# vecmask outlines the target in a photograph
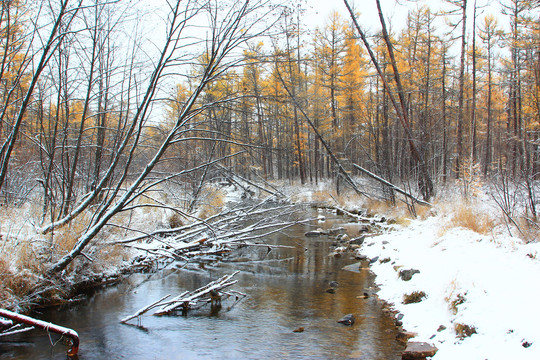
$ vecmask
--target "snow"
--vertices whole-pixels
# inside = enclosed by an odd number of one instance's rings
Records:
[[[540,310],[537,305],[540,293],[540,242],[526,243],[519,238],[511,236],[505,226],[499,225],[490,230],[489,234],[484,235],[462,227],[456,227],[452,220],[453,209],[450,205],[445,211],[442,206],[436,206],[427,218],[411,220],[407,225],[390,225],[382,235],[367,237],[362,247],[358,251],[370,258],[380,257],[371,265],[379,288],[377,295],[393,305],[394,309],[405,316],[402,320],[404,329],[418,334],[411,340],[431,343],[439,349],[434,360],[459,359],[540,359]],[[311,187],[287,184],[280,186],[293,202],[326,202],[350,210],[366,208],[361,197],[328,195],[332,185],[328,182],[321,182],[316,186]],[[33,224],[26,220],[22,225],[20,219],[32,218],[28,216],[3,216],[0,234],[14,244],[23,239],[39,240],[32,231]],[[168,214],[156,213],[149,214],[141,209],[136,209],[142,213],[135,217],[138,228],[151,229],[159,223],[166,223]],[[230,185],[221,187],[225,204],[242,202],[242,192],[240,188]],[[485,196],[474,207],[480,214],[501,211]],[[428,296],[418,303],[403,304],[403,296],[415,291],[424,291]],[[476,333],[462,339],[456,337],[455,326],[459,324],[475,327]],[[399,279],[399,270],[414,269],[419,270],[409,282]],[[155,243],[141,242],[132,254],[145,253],[143,249],[155,247]],[[445,195],[447,202],[459,204],[459,200]],[[320,211],[316,219],[321,223],[327,219]],[[513,235],[520,234],[514,228]],[[9,263],[14,268],[15,260]],[[14,274],[20,270],[12,268]]]
[[[372,266],[380,290],[377,296],[395,305],[394,309],[405,315],[402,320],[404,329],[419,334],[411,341],[424,341],[434,344],[439,350],[434,359],[438,360],[453,359],[540,359],[540,311],[536,305],[540,295],[540,262],[537,256],[540,249],[540,243],[524,244],[520,239],[494,231],[489,237],[464,228],[451,228],[445,232],[442,231],[450,220],[449,216],[435,215],[423,220],[413,220],[407,227],[401,226],[398,230],[368,239],[359,251],[371,258],[378,256],[382,260],[389,258],[389,262],[377,261]],[[403,296],[414,291],[424,291],[428,297],[418,303],[403,305]],[[463,339],[456,338],[455,324],[474,326],[477,333]],[[402,281],[398,275],[400,269],[418,269],[420,273],[415,274],[410,281]],[[464,302],[455,306],[453,312],[451,303],[461,298]],[[447,329],[437,331],[441,325]]]

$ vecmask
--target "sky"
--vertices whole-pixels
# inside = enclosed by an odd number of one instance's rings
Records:
[[[328,17],[333,11],[337,11],[345,18],[349,17],[348,12],[342,0],[335,0],[331,1],[325,0],[307,0],[307,4],[308,10],[306,14],[306,18],[308,26],[312,27],[320,26],[324,26]],[[379,28],[378,15],[376,5],[374,0],[349,0],[349,5],[361,13],[360,20],[362,26],[367,30],[375,30]],[[381,0],[381,6],[386,17],[402,25],[406,22],[407,8],[398,4],[395,0]]]
[[[380,0],[382,9],[388,26],[395,32],[401,29],[406,25],[407,14],[410,9],[414,9],[423,5],[429,5],[433,11],[440,11],[444,6],[448,7],[443,0]],[[307,0],[307,12],[305,17],[307,26],[314,28],[318,26],[323,27],[327,21],[329,15],[332,11],[336,11],[342,15],[342,17],[348,19],[349,15],[345,6],[343,0]],[[349,0],[349,4],[358,12],[360,12],[359,23],[368,33],[372,33],[377,32],[380,28],[378,13],[375,0]],[[504,25],[505,21],[502,17],[500,8],[497,0],[477,0],[477,5],[482,8],[477,11],[477,18],[481,19],[487,12],[499,17],[500,24]],[[469,23],[472,19],[473,3],[469,1],[468,12]]]

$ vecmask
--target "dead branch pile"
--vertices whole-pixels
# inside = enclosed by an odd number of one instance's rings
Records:
[[[196,309],[208,304],[215,306],[221,306],[221,301],[231,297],[235,298],[235,304],[247,295],[234,290],[224,290],[238,282],[231,278],[240,272],[237,271],[232,274],[226,275],[216,280],[211,282],[206,285],[191,292],[187,291],[169,300],[171,295],[167,295],[155,302],[142,308],[133,314],[124,318],[119,322],[126,323],[135,318],[139,318],[146,313],[155,308],[160,307],[153,315],[158,316],[170,314],[179,311],[185,313],[190,310]]]
[[[206,219],[198,219],[190,224],[172,229],[163,229],[141,235],[136,237],[115,242],[141,251],[146,254],[138,258],[137,262],[145,262],[158,260],[187,261],[199,257],[213,255],[221,255],[229,252],[235,248],[246,246],[264,246],[271,248],[280,246],[268,244],[263,239],[269,235],[283,230],[294,225],[312,220],[313,219],[297,220],[293,214],[299,209],[295,205],[271,204],[264,201],[251,206],[229,209]]]

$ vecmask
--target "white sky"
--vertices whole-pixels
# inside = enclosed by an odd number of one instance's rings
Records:
[[[306,18],[308,25],[314,27],[318,26],[323,27],[327,20],[328,16],[332,11],[336,11],[340,13],[344,19],[349,19],[349,14],[342,0],[307,0],[307,4],[308,10],[306,14]],[[362,26],[368,31],[379,29],[379,25],[378,12],[376,7],[375,0],[348,0],[351,7],[361,14],[359,19]],[[406,19],[407,13],[407,8],[397,4],[396,0],[381,0],[381,5],[386,18],[399,25],[403,25]]]
[[[433,12],[441,10],[444,7],[448,9],[448,5],[442,0],[381,0],[381,5],[383,12],[391,31],[398,31],[404,27],[409,9],[413,9],[425,5],[429,5]],[[323,27],[327,21],[329,14],[334,10],[339,12],[344,19],[348,19],[349,15],[345,6],[343,0],[307,0],[307,4],[308,10],[305,17],[307,25],[314,28],[317,26]],[[363,29],[370,33],[377,32],[380,28],[378,13],[375,0],[349,0],[349,4],[358,12],[360,12],[359,22]],[[506,21],[501,14],[500,6],[496,0],[477,0],[477,6],[482,8],[477,10],[477,22],[478,24],[487,12],[499,17],[499,23],[504,26]],[[472,22],[473,0],[468,3],[468,22]],[[467,28],[472,29],[469,23]]]

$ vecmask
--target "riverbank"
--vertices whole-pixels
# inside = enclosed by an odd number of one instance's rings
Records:
[[[540,245],[536,239],[534,225],[512,224],[486,193],[467,197],[456,194],[439,195],[432,207],[416,207],[415,217],[403,203],[396,207],[346,191],[338,195],[329,182],[310,187],[288,184],[274,184],[289,202],[301,204],[309,203],[315,206],[340,208],[386,218],[392,223],[382,234],[367,234],[359,253],[374,260],[370,268],[376,275],[379,298],[391,304],[405,330],[416,334],[412,341],[426,341],[440,348],[434,359],[505,359],[509,358],[540,359],[540,335],[537,330],[540,316],[534,307],[540,291],[537,279],[540,274]],[[29,254],[24,263],[16,258],[0,263],[7,270],[2,272],[4,279],[13,280],[12,288],[27,291],[15,281],[27,280],[23,284],[39,283],[40,265],[33,265],[37,258],[30,256],[49,240],[9,228],[3,234],[4,254],[15,254],[7,252],[7,233],[13,239],[11,245]],[[91,264],[97,274],[113,274],[132,259],[147,250],[126,249],[118,245],[106,245],[100,249],[108,252],[108,257],[97,257]],[[208,215],[220,211],[226,203],[241,202],[246,192],[230,186],[219,190],[220,196],[212,195],[202,208]],[[179,226],[174,216],[166,212],[146,212],[136,215],[138,228]],[[51,298],[63,295],[56,285],[50,284],[51,292],[44,292],[27,299],[27,305],[33,305],[38,297]],[[127,238],[125,233],[109,231],[107,244],[113,244],[115,238]],[[10,296],[2,299],[4,303],[22,303],[11,291],[5,291]],[[64,240],[70,237],[58,233],[55,238]],[[21,247],[25,238],[33,247]],[[255,188],[253,198],[260,198]],[[34,226],[20,226],[24,230]]]
[[[378,257],[371,267],[377,277],[376,282],[380,288],[378,296],[392,304],[403,324],[404,330],[418,334],[412,341],[424,341],[434,344],[439,350],[434,359],[438,360],[455,359],[540,359],[540,314],[535,306],[540,295],[540,244],[536,242],[527,243],[518,237],[511,236],[504,225],[494,225],[483,234],[463,226],[456,226],[456,218],[460,213],[446,211],[440,206],[435,206],[432,215],[425,218],[412,220],[407,226],[400,225],[393,231],[366,240],[360,252],[370,258]],[[481,204],[472,204],[474,211],[468,215],[477,220],[486,215]]]
[[[474,194],[464,195],[455,189],[448,189],[435,200],[433,207],[416,207],[416,217],[407,212],[406,206],[393,207],[380,202],[355,197],[336,199],[334,194],[326,197],[326,202],[351,210],[363,209],[392,220],[393,225],[381,234],[367,236],[362,247],[357,250],[357,256],[372,259],[371,269],[374,273],[379,290],[377,295],[395,310],[397,323],[402,324],[404,331],[416,334],[410,341],[428,342],[439,348],[434,360],[466,359],[540,359],[540,314],[535,306],[540,294],[540,246],[536,224],[527,217],[525,200],[520,202],[518,193],[511,193],[512,219],[506,216],[496,200],[498,189],[475,189]],[[305,201],[319,202],[322,194],[317,190],[302,191],[297,197]]]
[[[186,264],[180,260],[157,272],[134,274],[114,286],[99,290],[90,300],[64,310],[55,309],[43,310],[39,315],[40,319],[77,330],[81,339],[80,357],[147,359],[151,353],[155,358],[210,359],[280,359],[285,358],[308,359],[360,358],[365,359],[400,359],[403,345],[396,340],[398,333],[391,315],[381,309],[381,303],[373,296],[358,296],[373,288],[375,276],[365,267],[358,269],[358,262],[349,256],[333,256],[335,236],[305,237],[305,233],[317,227],[327,230],[345,227],[351,231],[363,226],[330,210],[320,211],[300,205],[299,215],[315,219],[307,223],[301,223],[264,237],[265,246],[244,246],[221,258],[206,258]],[[169,294],[173,296],[202,287],[212,281],[239,270],[233,289],[249,296],[237,304],[234,298],[224,299],[220,310],[209,305],[188,312],[186,316],[152,316],[153,311],[132,322],[132,327],[119,321]],[[22,359],[47,357],[62,358],[64,347],[58,346],[52,348],[46,333],[33,332],[16,339],[33,346],[14,346],[10,344],[0,344],[0,359]],[[353,326],[342,325],[337,321],[347,314],[354,314],[356,320]],[[344,267],[354,267],[353,271],[345,271]],[[317,216],[324,217],[324,221],[315,220]]]

